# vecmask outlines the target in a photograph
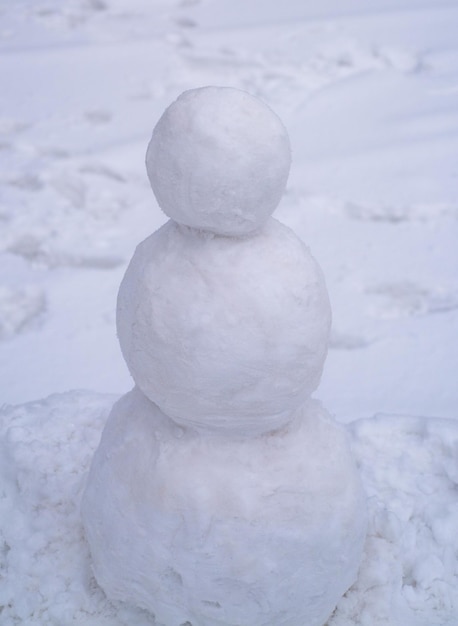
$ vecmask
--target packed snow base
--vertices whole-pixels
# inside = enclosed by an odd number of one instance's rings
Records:
[[[0,621],[3,626],[29,625],[44,626],[154,626],[155,622],[152,616],[122,603],[109,601],[93,578],[88,546],[84,539],[79,507],[89,465],[115,397],[84,392],[70,392],[30,404],[3,409],[0,414]],[[338,605],[327,626],[456,626],[458,613],[458,521],[457,488],[458,421],[382,415],[372,419],[356,421],[349,429],[353,449],[369,500],[369,531],[358,579]],[[309,626],[306,620],[296,626]]]

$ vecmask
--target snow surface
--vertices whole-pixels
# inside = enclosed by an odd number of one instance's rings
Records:
[[[360,578],[341,603],[330,625],[456,626],[458,619],[456,472],[457,462],[458,268],[458,172],[458,6],[456,0],[324,0],[320,3],[223,0],[18,0],[0,5],[0,361],[0,403],[20,403],[77,387],[121,394],[133,385],[120,354],[115,331],[115,302],[119,283],[136,244],[165,221],[152,198],[144,168],[145,141],[165,107],[185,89],[211,84],[235,86],[259,96],[280,115],[291,136],[294,165],[277,217],[294,229],[323,266],[333,307],[331,346],[318,396],[340,421],[349,422],[381,412],[399,415],[353,422],[350,427],[372,508],[370,534]],[[1,530],[6,542],[1,552],[1,624],[152,624],[150,617],[125,607],[110,605],[92,581],[77,508],[83,477],[114,398],[80,392],[3,411],[0,486]]]

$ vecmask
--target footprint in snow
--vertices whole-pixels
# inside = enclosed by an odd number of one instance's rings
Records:
[[[101,110],[97,110],[85,111],[84,116],[85,120],[90,123],[96,125],[102,125],[106,124],[110,122],[112,118],[112,114],[110,111],[99,109]]]
[[[94,163],[90,164],[86,164],[79,168],[79,172],[83,174],[88,174],[102,177],[103,178],[107,178],[114,181],[123,183],[127,181],[124,176],[117,171],[112,168],[100,163]]]
[[[47,307],[46,298],[45,293],[40,289],[32,286],[20,289],[11,288],[0,286],[0,341],[10,338],[34,326],[39,323]]]
[[[32,125],[31,123],[18,121],[8,118],[0,118],[0,135],[18,134],[30,128]]]
[[[374,298],[375,313],[387,319],[392,318],[443,313],[458,309],[458,290],[452,291],[439,288],[433,289],[408,281],[384,283],[369,288],[364,291]]]
[[[29,174],[25,173],[7,181],[8,185],[24,191],[34,192],[39,191],[43,189],[44,185],[41,179],[37,176],[33,174]]]
[[[366,348],[376,340],[362,335],[333,329],[329,341],[329,348],[332,350],[356,350]]]
[[[367,204],[362,204],[354,202],[347,202],[344,207],[345,213],[352,219],[363,221],[382,222],[396,224],[402,222],[436,220],[440,217],[447,217],[458,218],[458,204],[446,203],[433,203],[413,205]]]
[[[178,26],[182,28],[194,28],[198,25],[195,21],[190,18],[184,17],[179,17],[174,20],[175,24]]]

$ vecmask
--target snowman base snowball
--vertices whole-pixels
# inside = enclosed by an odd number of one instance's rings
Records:
[[[155,127],[147,154],[147,173],[159,204],[171,220],[138,247],[119,289],[117,321],[121,350],[137,386],[114,406],[93,459],[82,504],[82,515],[97,580],[108,596],[148,609],[162,626],[322,626],[341,597],[356,579],[366,534],[366,500],[344,431],[311,396],[319,382],[327,350],[331,313],[323,275],[305,245],[289,229],[270,217],[284,190],[290,166],[289,138],[278,117],[267,107],[245,92],[228,88],[206,87],[185,92],[168,108]]]
[[[135,388],[114,406],[93,461],[84,500],[83,513],[96,579],[110,598],[128,602],[153,612],[158,624],[165,626],[322,626],[340,598],[356,579],[365,535],[365,502],[345,431],[333,421],[316,401],[308,400],[284,429],[255,437],[203,433],[198,430],[179,426]]]

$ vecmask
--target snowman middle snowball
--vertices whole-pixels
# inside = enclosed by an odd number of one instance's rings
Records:
[[[266,106],[245,92],[227,88],[208,87],[185,92],[168,108],[156,126],[147,153],[147,172],[160,205],[173,219],[139,245],[121,284],[118,298],[117,327],[121,349],[134,381],[147,397],[178,423],[257,434],[288,424],[294,412],[318,386],[326,354],[331,317],[329,301],[322,272],[305,245],[291,230],[270,217],[284,191],[290,164],[290,151],[287,133],[277,116]],[[194,210],[196,197],[200,204]]]

